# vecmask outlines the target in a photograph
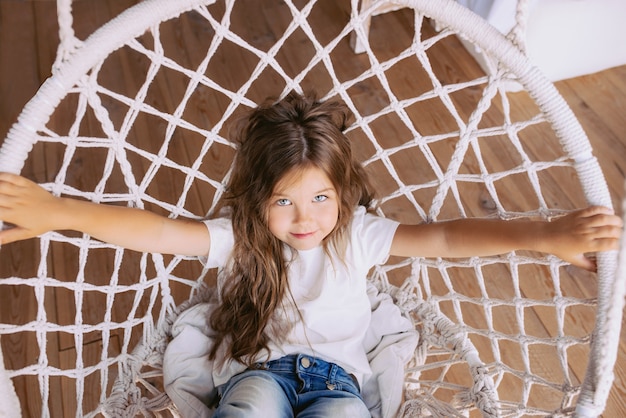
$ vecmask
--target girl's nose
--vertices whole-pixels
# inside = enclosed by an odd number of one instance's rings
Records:
[[[309,221],[311,217],[310,210],[306,207],[298,207],[296,210],[296,215],[295,219],[296,223],[303,223]]]

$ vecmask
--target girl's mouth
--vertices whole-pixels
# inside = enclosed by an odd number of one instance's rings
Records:
[[[309,232],[307,233],[294,233],[290,234],[295,238],[300,239],[305,239],[310,237],[314,235],[314,232]]]

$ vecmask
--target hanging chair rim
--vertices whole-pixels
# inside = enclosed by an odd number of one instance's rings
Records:
[[[145,0],[126,10],[93,32],[57,69],[41,86],[24,108],[7,134],[0,151],[0,166],[5,171],[19,173],[27,156],[37,139],[37,133],[47,122],[61,100],[82,76],[112,53],[125,45],[129,39],[134,39],[147,31],[151,26],[174,18],[196,7],[214,4],[215,0]],[[452,0],[389,0],[397,5],[419,10],[426,16],[446,25],[455,24],[455,33],[460,33],[479,48],[493,54],[519,78],[519,82],[544,109],[557,132],[567,153],[577,159],[587,161],[591,156],[591,148],[587,145],[584,150],[576,149],[588,144],[587,137],[572,111],[553,85],[541,71],[533,65],[520,49],[495,28],[475,13]],[[610,199],[596,204],[610,205]],[[567,119],[567,124],[558,122]]]
[[[145,0],[130,8],[98,29],[65,61],[60,64],[56,72],[44,82],[32,99],[27,103],[8,133],[0,150],[0,165],[3,171],[19,173],[38,137],[38,133],[46,124],[59,103],[83,75],[114,51],[122,47],[127,41],[141,35],[154,24],[171,19],[198,6],[212,4],[216,0]],[[445,24],[454,23],[454,31],[461,33],[472,43],[487,52],[494,55],[519,78],[519,82],[544,111],[560,139],[566,153],[575,160],[577,170],[585,170],[593,175],[580,177],[585,195],[591,204],[612,205],[607,186],[598,187],[596,179],[604,177],[582,127],[565,101],[553,85],[510,40],[474,13],[452,0],[394,0],[393,3],[418,10],[426,16]],[[604,324],[605,303],[613,297],[614,274],[616,265],[616,251],[598,256],[599,274],[598,321]],[[592,399],[590,409],[602,407],[606,401],[603,390],[599,394],[581,395],[581,400]],[[596,388],[596,382],[587,382],[600,376],[590,376],[589,370],[586,375],[584,389],[593,392]],[[600,350],[602,344],[595,344],[595,350]]]

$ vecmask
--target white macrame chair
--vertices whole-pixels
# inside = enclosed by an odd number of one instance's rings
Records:
[[[236,1],[188,0],[147,0],[132,7],[80,42],[67,31],[52,75],[23,110],[0,149],[0,170],[20,173],[34,146],[60,156],[56,172],[43,186],[55,194],[145,208],[176,216],[199,218],[213,214],[234,148],[224,128],[237,112],[254,106],[262,97],[252,92],[262,84],[278,83],[280,93],[315,88],[326,98],[335,97],[347,103],[356,119],[347,132],[382,191],[380,214],[416,221],[471,216],[550,218],[585,204],[612,205],[608,189],[584,131],[560,95],[516,45],[470,11],[449,0],[410,0],[390,2],[414,10],[415,35],[405,45],[380,47],[369,42],[362,26],[377,5],[360,11],[355,0],[349,20],[337,25],[337,17],[321,26],[309,23],[309,13],[323,13],[320,0],[297,6],[286,0],[282,10],[293,17],[275,39],[247,39],[239,34],[242,25]],[[383,291],[390,293],[420,331],[421,342],[406,372],[406,399],[401,413],[406,416],[528,416],[597,416],[603,411],[612,382],[624,296],[624,274],[617,276],[617,252],[598,254],[597,287],[591,294],[579,287],[568,265],[554,257],[521,252],[498,257],[465,260],[419,259],[393,260],[372,272],[371,280]],[[52,232],[39,237],[40,254],[33,277],[0,277],[0,292],[29,288],[38,307],[37,317],[19,325],[0,321],[3,348],[19,335],[34,344],[39,355],[24,364],[7,364],[0,376],[5,405],[16,405],[10,382],[33,377],[44,417],[51,416],[50,389],[61,381],[68,397],[76,396],[76,409],[65,416],[177,416],[176,409],[163,392],[161,365],[169,330],[178,313],[204,297],[208,273],[194,259],[128,252],[79,234]],[[432,65],[429,58],[454,34],[476,45],[496,72],[471,79],[448,77]],[[171,56],[163,37],[182,28],[183,16],[206,36],[206,58],[191,65]],[[143,66],[146,76],[128,93],[107,89],[108,72],[127,65]],[[78,353],[66,368],[48,357],[47,339],[59,333],[72,338]],[[72,294],[75,316],[61,321],[50,314],[50,290]],[[178,81],[179,94],[167,113],[152,95],[166,75]],[[241,60],[226,60],[235,49],[249,58],[249,78],[233,86],[224,65],[247,65]],[[83,318],[89,296],[98,297],[104,307],[102,319],[92,324]],[[94,362],[84,361],[85,335],[97,333],[102,339]],[[559,180],[579,185],[580,193],[567,204],[560,200]],[[418,120],[432,108],[437,111],[437,132],[423,132]],[[352,56],[347,43],[354,30],[364,42],[364,54]],[[400,85],[386,74],[399,68],[415,77]],[[92,185],[81,184],[80,170],[96,171],[100,180]],[[459,114],[456,100],[472,100],[476,108],[469,114]],[[49,274],[60,253],[69,273]],[[594,330],[578,330],[577,320],[596,317]],[[195,265],[195,277],[180,277],[179,268]],[[588,364],[572,364],[569,356],[583,352]],[[431,22],[439,29],[433,36],[423,36],[423,27]],[[193,120],[189,108],[201,107],[206,117]],[[508,93],[511,79],[522,86],[524,93]],[[99,400],[97,405],[83,404],[86,393]],[[176,177],[176,187],[168,188],[163,178]],[[193,150],[182,164],[178,150]],[[410,167],[414,160],[414,171],[400,172],[395,165]],[[147,127],[161,133],[144,139]],[[339,64],[354,59],[349,71]],[[59,18],[71,19],[67,7]],[[524,198],[515,186],[524,183]],[[119,61],[122,51],[133,59]],[[115,332],[120,344],[109,343]]]

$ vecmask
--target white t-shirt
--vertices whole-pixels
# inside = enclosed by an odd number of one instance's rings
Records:
[[[270,344],[271,353],[269,359],[264,356],[258,361],[273,360],[291,354],[301,353],[319,357],[342,366],[348,373],[354,374],[361,383],[371,372],[363,345],[363,338],[370,324],[371,308],[366,291],[366,275],[374,265],[385,263],[388,257],[398,222],[367,213],[364,207],[358,207],[354,215],[345,260],[341,260],[335,255],[329,257],[321,246],[307,251],[298,251],[289,266],[288,275],[290,289],[300,313],[285,311],[288,320],[294,324],[283,345]],[[220,218],[205,221],[211,236],[211,248],[205,264],[209,267],[222,267],[227,263],[233,247],[232,225],[229,219]],[[216,386],[226,382],[234,375],[246,369],[243,365],[227,362],[222,368],[213,371]],[[293,249],[287,247],[286,255],[289,260]],[[291,307],[292,302],[285,302]]]

